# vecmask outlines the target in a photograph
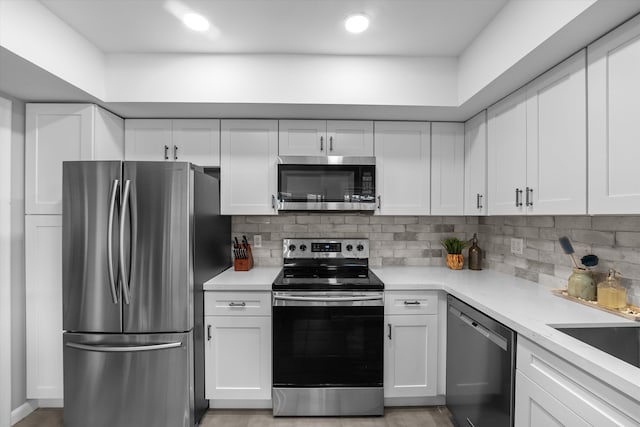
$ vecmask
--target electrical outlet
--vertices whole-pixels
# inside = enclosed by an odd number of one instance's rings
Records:
[[[522,255],[523,253],[523,239],[521,238],[511,238],[511,253],[517,255]]]
[[[260,235],[254,235],[253,238],[254,245],[252,245],[256,248],[258,248],[262,247],[262,236]]]

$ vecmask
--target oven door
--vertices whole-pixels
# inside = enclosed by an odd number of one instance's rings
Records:
[[[273,292],[273,386],[279,387],[383,387],[383,367],[384,305],[383,292]]]

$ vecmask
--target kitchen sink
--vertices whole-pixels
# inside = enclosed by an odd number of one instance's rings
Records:
[[[603,351],[625,362],[640,368],[640,326],[622,327],[560,327],[554,326],[554,328],[579,340]]]

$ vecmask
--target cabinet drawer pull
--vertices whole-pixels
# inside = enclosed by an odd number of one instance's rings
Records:
[[[413,301],[406,301],[405,299],[404,304],[405,305],[419,305],[421,304],[420,301],[415,300]]]
[[[333,151],[333,138],[332,135],[329,139],[330,144],[329,147],[329,151]]]
[[[211,325],[207,325],[207,339],[209,342],[212,338],[211,331]]]
[[[391,323],[388,323],[388,339],[391,340],[392,338],[392,327]]]
[[[169,159],[168,154],[169,147],[166,145],[164,145],[164,160],[168,160]]]
[[[324,150],[323,141],[323,136],[321,136],[320,139],[320,151],[322,152]]]
[[[477,193],[477,207],[478,209],[482,209],[483,207],[481,203],[481,200],[483,196],[479,193]]]
[[[246,306],[246,302],[242,301],[244,302],[238,302],[240,303],[235,302],[231,302],[228,304],[230,308],[231,307],[244,307]]]

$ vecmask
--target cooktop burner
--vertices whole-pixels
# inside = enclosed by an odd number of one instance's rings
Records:
[[[369,248],[369,241],[365,239],[283,239],[283,269],[273,282],[273,290],[384,290],[384,283],[368,268]]]

